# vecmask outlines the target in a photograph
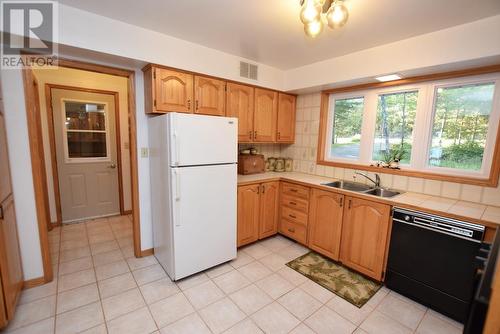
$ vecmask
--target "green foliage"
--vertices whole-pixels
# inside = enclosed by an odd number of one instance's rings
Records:
[[[484,147],[479,143],[470,141],[465,143],[452,145],[442,149],[441,158],[439,159],[431,159],[430,163],[435,166],[468,170],[478,170],[481,168],[484,151]]]
[[[333,143],[331,144],[336,144],[338,138],[348,138],[361,134],[362,116],[363,118],[364,98],[351,98],[349,99],[335,100],[334,118]]]

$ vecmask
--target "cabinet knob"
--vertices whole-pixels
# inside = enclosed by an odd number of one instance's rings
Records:
[[[252,137],[252,133],[254,132],[250,131],[249,132],[249,138],[251,141]]]
[[[197,99],[195,102],[195,109],[198,110],[199,108],[199,102]]]
[[[188,109],[191,109],[191,101],[189,98],[187,101],[187,105]]]
[[[257,131],[254,131],[254,139],[257,139]]]

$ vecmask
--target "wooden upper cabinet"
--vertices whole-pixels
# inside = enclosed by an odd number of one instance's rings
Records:
[[[217,116],[225,116],[225,97],[226,81],[200,76],[195,76],[194,86],[195,88],[195,108],[194,112],[197,114],[201,114]]]
[[[151,113],[172,112],[180,112],[189,113],[193,112],[193,75],[189,73],[157,67],[151,67],[145,71],[146,111]],[[148,104],[150,94],[152,95],[153,101],[152,105]],[[149,89],[152,93],[148,93]],[[152,76],[151,80],[148,79]]]
[[[343,206],[344,196],[339,194],[321,190],[313,189],[311,197],[308,230],[308,247],[324,255],[337,261],[339,258],[341,235],[342,226]]]
[[[343,221],[340,257],[341,262],[352,268],[377,280],[382,280],[383,270],[389,226],[390,212],[390,206],[388,205],[352,197],[346,197]]]
[[[278,111],[277,120],[277,142],[293,143],[295,139],[295,131],[296,109],[296,98],[295,96],[282,93],[279,93]]]
[[[239,247],[257,240],[259,236],[260,192],[260,184],[253,184],[255,185],[240,186],[238,187],[237,196],[237,246]]]
[[[260,216],[259,235],[259,239],[265,238],[273,235],[277,233],[278,227],[278,222],[279,190],[279,181],[272,182],[261,183],[260,207]]]
[[[238,142],[251,142],[253,139],[254,103],[254,88],[249,86],[232,83],[227,83],[226,100],[226,116],[231,117],[238,117]]]
[[[255,99],[254,122],[254,142],[272,142],[276,141],[276,128],[278,105],[278,93],[274,91],[259,88],[255,88]]]

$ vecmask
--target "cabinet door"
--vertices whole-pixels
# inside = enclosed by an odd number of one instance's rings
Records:
[[[279,181],[273,182],[266,182],[261,185],[260,208],[260,218],[259,235],[259,239],[265,238],[273,235],[277,233],[278,225],[278,216],[279,194]]]
[[[280,93],[279,94],[278,110],[277,123],[277,142],[293,143],[295,138],[295,127],[296,105],[296,96]]]
[[[255,91],[255,100],[254,123],[254,142],[272,142],[276,141],[276,127],[278,103],[278,93],[276,92],[264,89],[256,88]]]
[[[12,319],[16,305],[23,283],[23,276],[18,238],[17,227],[15,216],[13,197],[11,195],[0,204],[0,263],[1,281],[3,288],[5,307],[8,319]]]
[[[390,214],[390,207],[391,206],[357,198],[346,197],[346,205],[344,211],[342,234],[340,258],[342,263],[377,280],[381,280],[382,276],[388,234]]]
[[[195,108],[194,112],[197,114],[201,114],[217,116],[225,116],[225,89],[226,81],[199,76],[195,76]]]
[[[259,232],[259,223],[260,187],[259,183],[254,185],[240,186],[238,188],[237,229],[237,246],[239,247],[258,240]]]
[[[4,117],[0,108],[0,202],[8,196],[12,191],[11,186],[11,182],[9,164],[7,148],[7,143],[5,127],[5,122]]]
[[[238,117],[238,142],[251,142],[253,138],[254,102],[254,88],[249,86],[241,85],[233,83],[227,83],[226,101],[226,116],[231,117]]]
[[[343,206],[344,196],[339,194],[321,190],[313,189],[310,205],[310,211],[308,227],[308,247],[322,254],[335,260],[339,259],[342,224]]]
[[[155,68],[154,71],[155,95],[154,100],[154,106],[157,111],[170,112],[182,112],[189,113],[193,111],[192,101],[193,99],[193,75],[186,73],[160,68]]]

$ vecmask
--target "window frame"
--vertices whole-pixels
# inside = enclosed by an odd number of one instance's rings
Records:
[[[110,150],[111,149],[110,138],[110,132],[109,113],[110,111],[108,102],[76,99],[62,98],[61,101],[62,124],[61,124],[63,131],[63,143],[64,157],[65,163],[70,164],[92,163],[101,162],[110,162],[112,158]],[[104,114],[105,124],[105,130],[83,130],[67,129],[66,124],[66,102],[72,102],[90,104],[104,105],[105,115]],[[105,133],[106,143],[106,157],[85,157],[73,158],[69,157],[68,138],[68,132],[77,133]]]
[[[436,79],[432,81],[432,76],[410,78],[387,83],[375,83],[371,87],[364,85],[328,90],[321,92],[321,112],[318,145],[317,164],[322,165],[355,169],[406,176],[421,177],[431,179],[487,186],[497,186],[500,173],[500,64],[494,70],[476,75],[464,75],[462,70],[459,75],[452,75],[456,72],[435,75]],[[469,171],[428,165],[429,158],[438,88],[442,88],[480,84],[491,83],[495,85],[486,142],[484,151],[481,171]],[[412,145],[411,160],[409,165],[401,165],[401,169],[395,170],[372,166],[373,148],[376,130],[376,118],[379,95],[407,92],[418,90],[417,107],[413,132],[413,143],[426,143],[422,145]],[[329,108],[339,99],[354,98],[364,96],[364,103],[360,147],[360,156],[357,160],[333,157],[328,146],[333,131],[332,118],[334,108]]]

